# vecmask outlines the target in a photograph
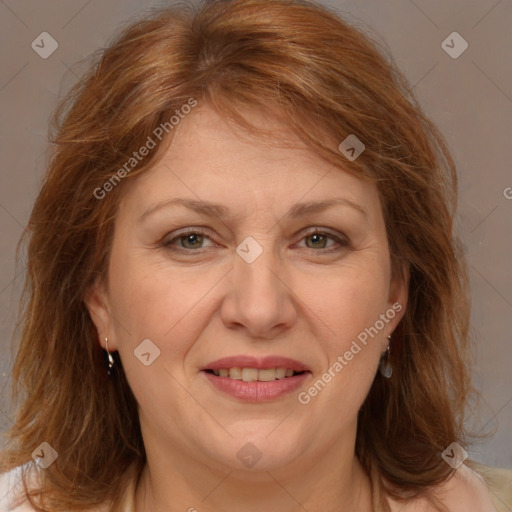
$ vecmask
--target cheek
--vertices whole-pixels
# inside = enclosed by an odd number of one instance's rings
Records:
[[[111,269],[112,314],[115,319],[119,352],[129,384],[144,412],[156,422],[161,415],[161,403],[172,403],[175,409],[187,410],[186,405],[190,405],[190,397],[179,384],[184,380],[183,366],[188,354],[209,320],[207,309],[213,307],[209,293],[222,276],[220,272],[181,271],[151,264],[147,259],[128,256],[123,259],[121,264]],[[151,363],[147,366],[135,356],[142,342],[148,339],[157,347],[159,356],[153,360],[152,345],[149,350]],[[180,403],[186,404],[180,409]]]
[[[302,396],[303,404],[309,400],[314,401],[317,407],[328,407],[334,403],[343,404],[343,408],[349,416],[355,415],[365,399],[377,372],[378,362],[386,344],[387,324],[394,317],[394,310],[389,313],[387,274],[383,270],[377,271],[378,266],[355,267],[345,268],[328,281],[325,294],[316,297],[315,311],[322,320],[318,325],[323,324],[329,327],[324,329],[325,335],[319,337],[318,341],[325,356],[324,365],[312,384]]]
[[[211,270],[207,272],[191,269],[187,270],[156,265],[135,254],[125,257],[120,265],[111,267],[111,295],[115,298],[112,302],[112,312],[116,322],[122,329],[116,329],[119,339],[120,351],[133,349],[143,340],[149,338],[157,345],[162,352],[176,354],[187,350],[189,341],[196,338],[204,327],[200,320],[207,321],[206,311],[210,303],[209,294],[224,273]]]
[[[302,397],[305,404],[308,400],[315,401],[318,406],[336,403],[343,404],[344,410],[355,414],[363,402],[375,377],[379,359],[386,342],[387,324],[394,317],[395,313],[388,303],[388,276],[384,265],[375,265],[346,267],[333,275],[332,279],[326,280],[325,293],[316,295],[312,303],[312,308],[322,321],[317,324],[324,324],[324,335],[318,338],[327,360],[321,373],[315,376],[315,381]]]
[[[321,280],[323,286],[319,287],[314,291],[304,287],[303,296],[309,308],[323,321],[325,337],[331,340],[332,344],[340,348],[367,328],[374,325],[381,315],[389,308],[388,300],[388,276],[383,270],[373,271],[368,267],[358,266],[348,266],[331,273]]]
[[[375,378],[382,348],[385,344],[386,324],[381,318],[391,309],[385,300],[387,288],[383,280],[377,282],[373,279],[366,282],[361,276],[350,279],[345,274],[345,278],[331,281],[325,296],[316,298],[315,312],[318,311],[317,324],[324,334],[317,336],[317,350],[324,354],[322,368],[316,373],[309,386],[303,390],[298,397],[299,403],[320,410],[327,411],[326,415],[342,425],[350,423],[356,416],[366,397]],[[387,319],[392,319],[390,314]]]

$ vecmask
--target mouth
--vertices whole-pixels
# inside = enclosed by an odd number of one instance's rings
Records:
[[[224,358],[213,362],[202,368],[201,372],[215,389],[240,401],[247,402],[264,402],[278,399],[298,389],[312,373],[303,363],[287,358],[271,356],[263,359],[243,356]]]

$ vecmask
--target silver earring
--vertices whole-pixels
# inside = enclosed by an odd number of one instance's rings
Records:
[[[112,374],[112,367],[113,369],[115,363],[112,354],[109,352],[108,347],[108,339],[109,338],[105,337],[105,343],[107,356],[108,360],[108,364],[107,373],[109,376]]]
[[[382,354],[379,365],[379,371],[384,377],[388,379],[392,376],[393,370],[392,365],[390,359],[390,349],[391,335],[387,336],[388,340],[388,346],[386,351]]]

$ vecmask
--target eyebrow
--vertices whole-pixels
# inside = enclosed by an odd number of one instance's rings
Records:
[[[142,222],[156,212],[174,205],[184,207],[194,211],[200,214],[222,219],[229,216],[229,209],[222,205],[210,202],[198,200],[181,198],[175,198],[170,200],[166,200],[156,204],[143,213],[137,221]],[[338,205],[349,207],[355,210],[361,214],[367,219],[368,215],[367,211],[360,205],[346,198],[334,198],[322,201],[298,203],[292,206],[289,211],[285,214],[284,218],[298,218],[313,213],[317,213]]]

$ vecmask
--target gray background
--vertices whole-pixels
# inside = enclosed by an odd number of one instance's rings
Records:
[[[423,107],[445,135],[456,159],[460,178],[460,202],[459,219],[469,264],[473,294],[472,326],[476,354],[475,383],[485,399],[471,421],[476,431],[491,430],[495,435],[469,449],[470,456],[486,464],[512,468],[512,387],[511,383],[512,347],[509,320],[512,314],[512,248],[510,221],[512,210],[511,136],[512,130],[512,0],[385,0],[331,0],[323,2],[337,9],[346,18],[364,25],[388,45],[400,68],[404,71]],[[97,0],[54,0],[50,1],[2,0],[0,4],[0,34],[1,62],[0,73],[1,149],[0,184],[0,380],[0,428],[5,429],[11,421],[6,401],[12,357],[11,341],[17,302],[24,275],[23,261],[16,268],[14,254],[16,243],[27,220],[45,169],[48,118],[58,98],[76,79],[82,68],[78,63],[97,49],[103,47],[120,25],[146,9],[164,3],[139,0],[119,0],[104,2]],[[31,43],[46,30],[60,45],[48,59],[42,59],[31,47]],[[446,53],[440,44],[455,30],[469,43],[468,49],[455,60]]]

